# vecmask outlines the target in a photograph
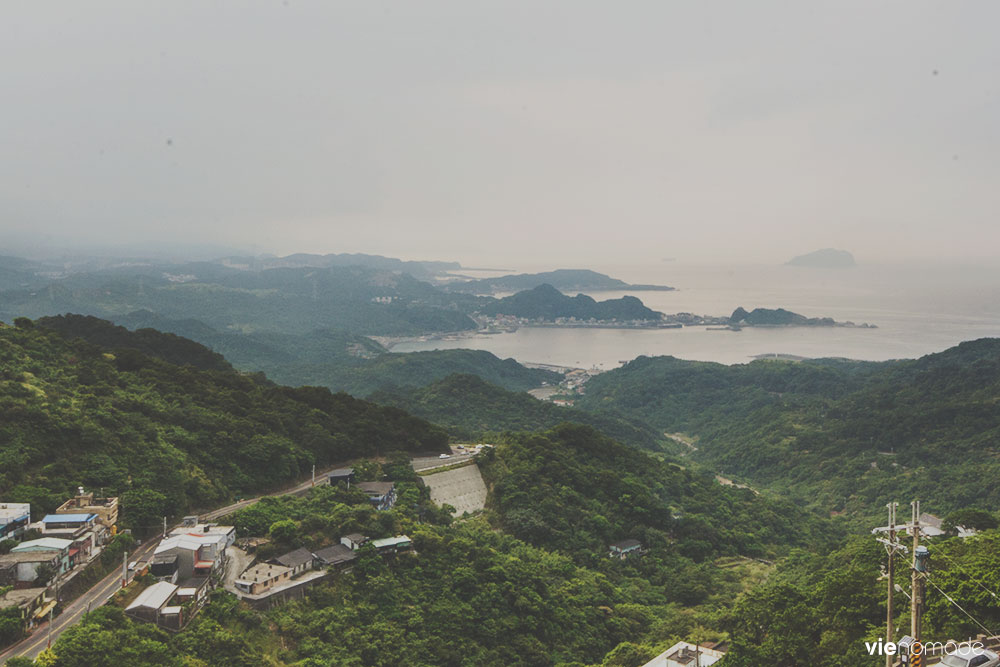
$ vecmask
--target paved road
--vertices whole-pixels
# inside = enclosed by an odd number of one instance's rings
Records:
[[[303,493],[313,486],[311,478],[297,485],[257,497],[242,500],[227,506],[200,515],[201,520],[206,521],[215,520],[239,510],[257,503],[264,497]],[[327,483],[327,474],[336,469],[351,466],[350,462],[343,462],[332,466],[323,471],[316,471],[316,485],[322,485]]]
[[[121,570],[117,568],[97,584],[75,600],[53,621],[51,637],[53,644],[63,631],[78,622],[88,610],[102,605],[113,594],[121,588]],[[32,635],[11,647],[0,655],[0,665],[6,664],[7,659],[16,656],[22,656],[34,659],[47,647],[49,635],[48,621],[37,627]],[[130,560],[145,559],[155,548],[158,540],[150,540],[128,556]]]
[[[454,454],[445,460],[437,456],[433,457],[423,457],[413,458],[411,462],[413,468],[416,472],[420,472],[450,466],[469,461],[474,458],[474,454]]]

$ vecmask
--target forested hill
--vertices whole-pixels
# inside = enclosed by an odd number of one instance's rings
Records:
[[[636,297],[628,296],[598,302],[582,293],[570,298],[551,285],[544,284],[529,290],[526,290],[504,298],[491,300],[480,307],[479,312],[485,315],[505,315],[523,318],[550,320],[573,317],[580,320],[660,320],[663,314],[649,309]]]
[[[761,557],[773,556],[792,546],[822,543],[822,523],[786,502],[755,495],[751,490],[722,487],[711,475],[693,472],[617,443],[589,427],[566,424],[545,433],[520,435],[484,455],[483,474],[492,489],[489,507],[502,529],[532,544],[572,555],[579,563],[597,564],[603,557],[603,546],[623,539],[637,539],[654,552],[656,562],[677,564],[674,558],[697,562],[719,555]]]
[[[477,302],[475,297],[445,293],[409,275],[359,266],[318,268],[276,268],[260,271],[245,271],[209,263],[193,263],[174,267],[152,266],[129,266],[72,275],[37,287],[0,290],[0,318],[9,320],[16,316],[37,317],[67,312],[83,313],[111,319],[144,309],[166,319],[196,319],[219,331],[257,331],[303,333],[325,328],[375,335],[410,335],[438,331],[455,331],[475,328],[475,323],[466,315]]]
[[[480,440],[488,434],[506,431],[532,431],[552,428],[564,422],[571,422],[590,425],[622,443],[649,450],[659,450],[662,437],[654,429],[635,424],[611,414],[587,412],[539,400],[526,393],[507,391],[475,375],[455,374],[420,388],[385,390],[372,394],[369,398],[375,402],[396,406],[446,428],[453,437],[468,440]]]
[[[592,379],[579,406],[591,409],[612,407],[663,430],[686,432],[699,438],[694,456],[721,472],[743,477],[761,485],[772,484],[822,509],[861,514],[875,512],[891,499],[920,497],[928,510],[938,514],[969,507],[1000,509],[1000,487],[982,482],[1000,475],[1000,419],[995,405],[1000,401],[1000,339],[982,339],[912,361],[873,363],[837,361],[788,362],[766,361],[734,366],[681,361],[670,358],[643,358]]]
[[[0,495],[4,500],[31,502],[39,515],[52,509],[81,485],[121,496],[125,524],[142,528],[154,517],[177,515],[193,507],[213,506],[238,495],[272,488],[307,474],[313,462],[318,465],[395,450],[442,451],[448,438],[443,430],[403,412],[314,387],[294,389],[227,369],[207,370],[165,362],[179,352],[192,353],[194,344],[175,337],[113,330],[104,347],[70,335],[91,336],[101,327],[88,320],[63,319],[59,332],[21,319],[16,327],[0,327]],[[203,348],[192,358],[213,359],[212,354]]]
[[[150,328],[140,329],[134,332],[97,317],[68,314],[67,315],[39,318],[37,326],[55,331],[68,338],[81,338],[92,344],[106,348],[131,349],[172,364],[193,366],[203,370],[233,371],[232,367],[221,354],[214,352],[203,345],[172,333],[166,333]]]
[[[543,382],[556,383],[563,379],[559,373],[526,367],[511,359],[501,359],[487,351],[462,349],[440,350],[400,354],[390,353],[373,339],[339,330],[316,330],[307,334],[256,332],[245,334],[218,332],[196,319],[171,320],[147,311],[138,311],[118,319],[130,329],[135,329],[135,335],[100,318],[71,315],[39,319],[40,325],[59,330],[72,327],[71,333],[103,345],[114,345],[121,334],[128,334],[128,346],[141,345],[144,338],[160,339],[173,331],[175,344],[160,348],[177,354],[165,360],[207,367],[211,364],[233,365],[240,370],[265,373],[272,381],[292,386],[304,385],[321,386],[362,398],[378,390],[420,387],[455,373],[474,374],[489,382],[510,390],[521,391],[540,386]],[[197,340],[212,350],[185,339]]]
[[[653,285],[634,285],[591,270],[579,269],[561,269],[552,271],[530,274],[516,274],[484,279],[448,283],[445,287],[448,291],[487,295],[498,292],[529,290],[544,284],[550,285],[560,290],[571,291],[622,290],[649,290],[672,291],[673,287]]]

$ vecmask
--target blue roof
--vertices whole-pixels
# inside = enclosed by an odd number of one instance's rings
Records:
[[[96,514],[90,513],[81,513],[77,514],[54,514],[46,515],[42,520],[43,523],[74,522],[86,522],[96,517]]]

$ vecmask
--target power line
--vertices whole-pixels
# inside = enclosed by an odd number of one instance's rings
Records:
[[[994,598],[1000,600],[1000,597],[993,591],[985,586],[973,577],[953,559],[942,552],[935,555],[942,556],[963,573],[970,580]]]
[[[988,634],[986,636],[994,636],[994,633],[963,608],[952,598],[935,584],[929,577],[925,575],[925,579],[942,595],[953,605],[961,611]]]

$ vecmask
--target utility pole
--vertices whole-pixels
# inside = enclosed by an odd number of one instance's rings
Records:
[[[891,547],[887,549],[888,558],[887,567],[887,607],[886,642],[887,645],[893,641],[894,634],[894,563],[895,547]],[[889,532],[889,542],[895,545],[896,539],[896,533],[895,529],[896,521],[896,509],[899,503],[891,502],[887,505],[889,512],[889,520],[888,524]],[[886,654],[886,667],[892,667],[893,656]]]
[[[49,620],[47,636],[47,648],[51,648],[52,637],[53,615],[53,609],[49,609]]]
[[[314,463],[312,466],[312,486],[315,487],[315,476],[316,468]]]
[[[882,527],[878,527],[872,530],[872,534],[888,533],[887,538],[877,537],[877,541],[885,546],[888,558],[885,576],[887,580],[887,606],[885,643],[892,642],[895,634],[894,621],[894,600],[895,586],[894,582],[895,566],[895,556],[897,552],[907,552],[907,547],[897,541],[896,524],[897,520],[896,511],[898,506],[898,502],[891,502],[887,504],[888,510],[888,524]],[[892,656],[886,655],[886,667],[892,667],[893,661]]]
[[[165,515],[163,518],[163,528],[162,537],[165,539],[167,535],[167,518]]]
[[[122,580],[122,588],[124,589],[127,585],[128,572],[127,563],[128,551],[123,552],[123,557]]]
[[[923,609],[923,580],[917,568],[917,550],[920,545],[920,501],[912,501],[911,506],[911,525],[913,540],[913,554],[911,588],[911,635],[917,643],[921,638],[921,616]]]

